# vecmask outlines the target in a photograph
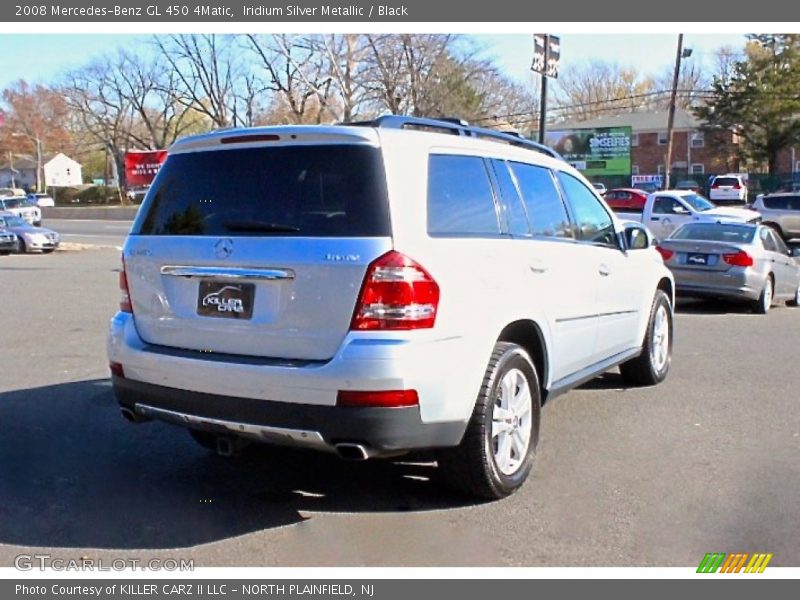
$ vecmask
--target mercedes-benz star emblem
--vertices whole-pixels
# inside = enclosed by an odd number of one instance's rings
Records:
[[[216,257],[221,259],[225,259],[231,256],[233,252],[233,240],[226,238],[220,240],[214,245],[214,250]]]

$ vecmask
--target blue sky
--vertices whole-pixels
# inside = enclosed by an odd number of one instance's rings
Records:
[[[21,77],[33,82],[49,82],[68,69],[79,66],[93,58],[121,46],[129,46],[143,43],[150,39],[148,35],[54,34],[0,34],[0,89]],[[671,34],[566,34],[561,36],[562,66],[575,62],[583,62],[593,59],[607,60],[634,67],[646,74],[659,75],[674,61],[677,35]],[[507,74],[522,82],[531,81],[530,67],[532,48],[531,35],[496,34],[492,35],[472,36],[489,56],[493,56]],[[684,43],[694,51],[692,59],[712,67],[713,51],[724,45],[742,46],[745,36],[717,34],[687,34]]]

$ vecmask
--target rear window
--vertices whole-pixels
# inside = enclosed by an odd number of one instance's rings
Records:
[[[800,210],[800,196],[778,196],[774,197],[763,197],[763,204],[766,209],[780,210]]]
[[[500,227],[492,188],[484,160],[480,157],[448,155],[430,155],[428,166],[428,201],[427,206],[428,234],[436,235],[496,236],[500,234]]]
[[[734,177],[717,177],[714,181],[713,185],[718,186],[736,186],[741,184],[738,179]]]
[[[744,225],[728,225],[712,223],[713,224],[688,224],[678,229],[671,237],[671,239],[696,240],[708,241],[742,243],[749,243],[753,241],[756,229],[755,227]]]
[[[390,235],[389,215],[384,171],[379,149],[349,145],[264,147],[217,151],[205,151],[171,155],[160,170],[146,198],[132,231],[142,235],[250,236],[370,237]]]

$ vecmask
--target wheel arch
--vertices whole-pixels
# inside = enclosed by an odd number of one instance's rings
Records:
[[[503,329],[498,336],[497,341],[517,344],[527,352],[534,364],[540,381],[540,386],[543,404],[547,397],[546,387],[549,376],[549,362],[545,338],[541,328],[534,320],[522,319],[508,324]]]

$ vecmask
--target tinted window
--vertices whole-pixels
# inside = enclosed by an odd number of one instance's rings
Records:
[[[652,212],[654,214],[676,214],[676,207],[680,207],[678,210],[682,209],[687,210],[679,202],[672,198],[663,196],[657,196],[654,201]]]
[[[713,184],[715,186],[736,186],[740,185],[738,178],[732,177],[716,177]]]
[[[160,170],[143,204],[132,232],[144,235],[174,235],[239,236],[288,235],[321,237],[358,236],[382,236],[390,234],[384,173],[379,150],[351,145],[327,146],[292,146],[196,152],[170,155]]]
[[[731,225],[723,224],[709,223],[707,224],[688,224],[681,227],[671,235],[671,239],[697,240],[742,243],[748,243],[752,242],[755,235],[756,227],[745,225]]]
[[[601,203],[589,189],[575,177],[562,172],[558,172],[558,177],[572,211],[573,216],[578,230],[578,238],[585,241],[613,246],[617,245],[616,237],[612,218]]]
[[[537,236],[573,238],[572,228],[566,210],[552,177],[551,173],[548,169],[521,163],[513,162],[509,165],[524,199],[533,234]]]
[[[500,192],[503,199],[503,203],[506,208],[506,217],[509,233],[513,236],[530,236],[531,234],[526,211],[519,194],[506,162],[499,160],[492,160],[493,168]]]
[[[763,197],[763,203],[766,208],[776,210],[796,210],[800,211],[800,196],[778,196],[774,197]]]
[[[428,233],[436,234],[498,235],[500,231],[494,199],[491,186],[483,159],[478,157],[443,155],[432,155],[429,159],[428,192]]]
[[[760,234],[761,239],[763,245],[766,250],[773,252],[778,252],[778,248],[770,234],[769,230],[765,228],[762,228]]]

